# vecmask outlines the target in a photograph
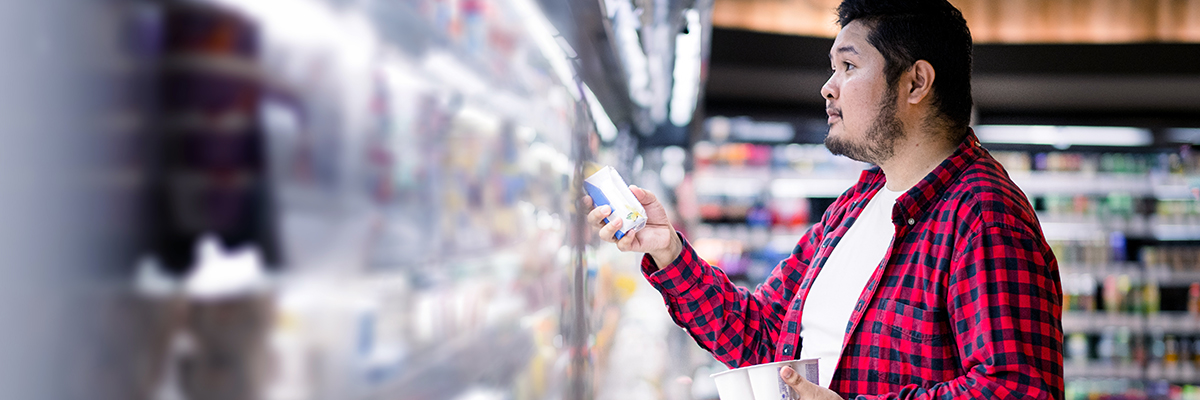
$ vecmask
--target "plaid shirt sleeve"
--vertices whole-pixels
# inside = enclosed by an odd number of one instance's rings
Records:
[[[987,226],[970,235],[953,261],[947,289],[947,303],[964,375],[926,388],[909,385],[896,392],[873,396],[859,396],[858,399],[968,399],[1021,398],[1054,399],[1059,397],[1063,386],[1061,308],[1061,288],[1051,272],[1053,257],[1039,245],[1036,236],[1024,229],[1001,226]]]
[[[820,239],[822,224],[818,223],[813,226],[798,243],[790,257],[780,262],[767,279],[752,292],[734,285],[720,269],[713,267],[697,256],[685,239],[682,253],[669,265],[659,270],[649,255],[643,258],[642,269],[648,281],[662,294],[672,317],[676,324],[686,329],[699,346],[713,354],[716,359],[733,368],[772,361],[783,318],[801,280],[810,264]]]

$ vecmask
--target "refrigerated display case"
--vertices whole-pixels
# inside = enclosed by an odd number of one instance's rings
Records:
[[[643,329],[666,338],[666,312],[649,312],[637,257],[600,242],[584,223],[580,184],[585,163],[609,163],[637,182],[636,153],[647,115],[664,124],[678,26],[691,27],[688,46],[700,45],[709,2],[538,2],[534,0],[115,0],[98,7],[105,67],[101,78],[116,94],[100,148],[105,168],[96,171],[113,212],[102,217],[122,241],[116,259],[123,276],[93,291],[96,347],[80,346],[88,373],[62,374],[75,384],[66,392],[116,399],[520,398],[531,399],[622,397],[614,388],[692,371],[682,366],[623,374]],[[696,97],[686,93],[676,111],[692,113]],[[598,60],[621,66],[621,74],[595,70]],[[631,82],[629,71],[653,75],[653,81]],[[615,21],[622,29],[620,39],[607,36]],[[701,80],[699,73],[680,75],[683,81]],[[92,61],[93,53],[63,58]],[[666,350],[654,360],[667,366]],[[601,11],[622,6],[620,15]]]
[[[626,117],[609,117],[606,111],[631,101],[602,90],[609,104],[601,105],[592,90],[616,83],[579,74],[583,61],[572,49],[597,38],[573,32],[575,11],[550,10],[532,0],[422,0],[359,2],[312,0],[130,0],[106,4],[106,34],[112,35],[118,75],[134,85],[121,89],[121,113],[138,122],[116,136],[115,169],[131,177],[113,188],[122,213],[115,216],[132,242],[124,257],[131,280],[108,289],[107,330],[97,340],[130,357],[79,385],[79,390],[108,381],[98,398],[283,399],[358,398],[592,398],[609,381],[610,356],[628,318],[626,303],[642,284],[635,257],[600,243],[583,221],[580,186],[585,162],[613,162],[633,177],[637,137]],[[658,16],[669,24],[683,20],[681,3],[675,2]],[[607,58],[623,62],[610,41],[601,41]],[[113,354],[92,350],[97,363]]]
[[[5,93],[5,121],[25,121],[33,146],[27,155],[6,146],[5,187],[32,188],[15,209],[5,204],[4,252],[27,271],[6,276],[53,276],[39,285],[6,290],[2,309],[30,308],[36,316],[0,332],[0,350],[19,363],[20,379],[4,374],[6,388],[24,398],[157,399],[455,399],[459,398],[578,399],[619,396],[606,390],[692,371],[659,357],[660,368],[620,377],[642,332],[668,337],[666,314],[648,306],[636,256],[618,252],[584,227],[580,186],[584,162],[608,163],[638,183],[637,149],[652,105],[658,122],[665,121],[672,82],[701,79],[696,67],[673,80],[674,45],[683,34],[689,58],[699,58],[696,36],[708,31],[706,1],[345,0],[105,0],[78,8],[69,0],[21,4],[4,16],[29,19],[3,36],[32,37],[12,54],[0,79],[26,91]],[[643,106],[628,95],[633,86],[656,96]],[[674,111],[688,114],[695,106],[694,94],[686,94]],[[631,85],[627,70],[655,78]],[[622,41],[610,36],[615,17],[622,25]],[[40,259],[53,258],[71,267],[49,268]],[[623,5],[619,18],[605,10]],[[621,73],[606,73],[604,61]]]

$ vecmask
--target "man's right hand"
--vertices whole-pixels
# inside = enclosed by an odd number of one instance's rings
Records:
[[[669,264],[675,260],[682,250],[682,243],[668,219],[665,209],[652,192],[631,185],[630,190],[646,210],[647,221],[644,228],[633,234],[626,235],[620,240],[615,240],[615,234],[621,227],[624,219],[618,218],[611,218],[609,223],[605,224],[602,220],[612,214],[611,206],[594,207],[587,217],[588,222],[594,229],[598,229],[598,235],[602,240],[616,244],[619,250],[630,252],[643,252],[649,254],[660,268]],[[583,203],[595,205],[590,197],[586,197]]]

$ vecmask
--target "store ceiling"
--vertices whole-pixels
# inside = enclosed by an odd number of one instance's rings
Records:
[[[1009,122],[1043,122],[1047,118],[1062,118],[1075,123],[1106,119],[1101,123],[1121,123],[1177,125],[1200,124],[1200,44],[1178,43],[1118,44],[993,44],[976,44],[974,53],[973,92],[981,117],[1005,119]],[[760,32],[714,27],[705,103],[707,115],[794,116],[810,115],[823,118],[823,101],[818,92],[828,76],[828,52],[833,39]]]
[[[1087,43],[1200,42],[1200,0],[949,0],[964,13],[977,43]],[[837,34],[835,10],[841,0],[715,0],[712,23],[718,27],[830,38]]]

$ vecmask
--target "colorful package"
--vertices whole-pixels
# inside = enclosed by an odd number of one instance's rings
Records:
[[[615,238],[619,240],[626,235],[637,231],[643,228],[646,222],[645,210],[618,173],[610,166],[606,166],[585,179],[584,186],[596,206],[609,205],[614,212],[608,217],[618,217],[624,219],[622,226],[615,234]],[[604,222],[608,223],[609,219],[605,217]]]

